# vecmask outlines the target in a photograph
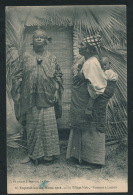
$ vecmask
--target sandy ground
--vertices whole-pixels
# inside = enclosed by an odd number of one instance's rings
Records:
[[[45,181],[45,183],[51,182],[52,186],[53,186],[52,182],[60,188],[63,186],[63,189],[67,192],[81,192],[85,189],[85,192],[91,192],[91,190],[96,191],[101,189],[92,189],[95,183],[100,186],[112,186],[111,192],[116,191],[118,187],[116,181],[120,183],[122,188],[122,184],[124,189],[127,190],[127,169],[128,165],[127,158],[127,146],[123,145],[124,144],[118,145],[118,144],[110,146],[106,146],[106,164],[103,168],[94,170],[82,169],[75,167],[76,162],[72,159],[68,160],[65,159],[66,153],[67,141],[61,141],[60,143],[61,153],[60,157],[52,164],[46,166],[45,164],[41,163],[37,166],[32,163],[24,164],[19,163],[26,157],[27,153],[26,149],[18,148],[20,149],[7,148],[7,159],[8,185],[9,189],[8,189],[10,193],[19,187],[19,189],[22,193],[26,192],[31,193],[30,188],[28,192],[26,186],[30,184],[33,179],[32,187],[31,187],[34,193],[36,189],[33,189],[33,186],[37,186],[43,184],[43,189],[45,184],[41,181]],[[81,186],[82,183],[82,189],[74,189]],[[25,186],[25,189],[23,189],[19,186]],[[74,185],[78,186],[74,188],[71,187]],[[60,190],[58,193],[64,192]],[[102,180],[104,182],[100,184]],[[14,186],[18,186],[17,188]]]

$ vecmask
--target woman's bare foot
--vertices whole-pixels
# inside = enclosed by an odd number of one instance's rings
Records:
[[[30,158],[27,156],[19,163],[22,164],[26,164],[30,162]]]
[[[43,157],[43,160],[49,162],[53,161],[53,156],[47,156]]]

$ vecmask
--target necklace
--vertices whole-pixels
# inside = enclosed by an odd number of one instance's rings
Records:
[[[42,57],[44,53],[44,49],[43,51],[35,51],[34,49],[34,55],[36,56],[36,60],[38,65],[42,65],[41,64],[43,60],[43,57]]]
[[[37,64],[40,65],[42,63],[43,59],[41,55],[36,55]]]

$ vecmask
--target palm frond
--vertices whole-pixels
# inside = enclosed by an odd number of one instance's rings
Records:
[[[10,43],[10,46],[15,47],[17,48],[18,46],[18,41],[16,40],[18,40],[15,30],[15,28],[12,22],[7,18],[6,25],[6,41]]]
[[[21,136],[17,134],[10,136],[11,133],[16,132],[17,126],[17,121],[15,120],[15,116],[10,114],[10,118],[9,115],[8,110],[10,106],[11,108],[12,108],[12,112],[14,113],[13,108],[14,107],[11,107],[11,100],[12,100],[10,90],[11,92],[12,82],[12,77],[19,65],[19,60],[24,44],[24,36],[23,38],[26,20],[28,19],[29,14],[24,16],[24,18],[23,23],[17,20],[19,16],[21,15],[17,14],[18,17],[12,17],[9,11],[10,10],[7,10],[6,19],[6,92],[7,102],[7,118],[8,122],[7,131],[7,146],[15,148],[19,147],[23,147],[24,146],[20,144],[21,142]],[[17,10],[14,10],[13,14],[15,14],[15,11]],[[10,128],[9,126],[10,123]]]
[[[109,132],[111,131],[116,138],[122,138],[126,136],[127,134],[127,103],[126,105],[127,99],[127,65],[125,59],[123,59],[121,54],[119,53],[120,52],[116,53],[116,50],[114,54],[114,50],[110,51],[104,51],[104,55],[109,57],[111,64],[113,70],[118,73],[119,79],[117,85],[116,91],[114,95],[110,100],[108,105],[107,114],[107,120],[109,121],[107,130],[107,134],[111,134]],[[110,123],[111,121],[115,123]],[[117,108],[117,113],[116,110],[116,106]]]
[[[42,19],[45,18],[46,12],[52,22],[52,25],[56,25],[60,26],[62,25],[66,26],[67,25],[75,27],[73,28],[78,28],[79,31],[85,30],[89,34],[93,34],[99,32],[97,31],[101,31],[104,37],[104,45],[109,45],[109,44],[113,45],[115,43],[112,41],[112,37],[115,37],[116,40],[119,41],[119,34],[118,29],[123,29],[120,31],[122,31],[126,32],[126,28],[125,23],[121,22],[120,17],[118,17],[120,15],[121,7],[113,6],[82,6],[78,6],[64,7],[66,6],[61,7],[57,6],[57,7],[53,9],[52,7],[46,8],[44,15],[42,15]],[[125,12],[125,7],[123,7],[122,11]],[[45,24],[45,19],[44,21],[44,26]],[[117,18],[116,17],[117,14]]]
[[[7,10],[6,17],[6,70],[7,88],[7,93],[9,96],[9,92],[11,88],[11,83],[12,77],[14,73],[19,65],[19,59],[21,54],[23,50],[23,47],[25,43],[24,36],[25,25],[31,13],[31,8],[28,8],[28,10],[24,16],[23,14],[19,21],[17,17],[21,17],[20,15],[20,14],[22,10],[17,7],[16,7],[12,9],[14,10]],[[12,15],[13,13],[13,17]]]

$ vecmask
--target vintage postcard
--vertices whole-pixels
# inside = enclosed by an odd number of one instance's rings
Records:
[[[125,5],[71,5],[67,6],[5,6],[6,22],[6,89],[7,143],[7,190],[8,194],[77,193],[99,193],[128,192],[128,149],[127,108],[127,28],[127,14]]]

